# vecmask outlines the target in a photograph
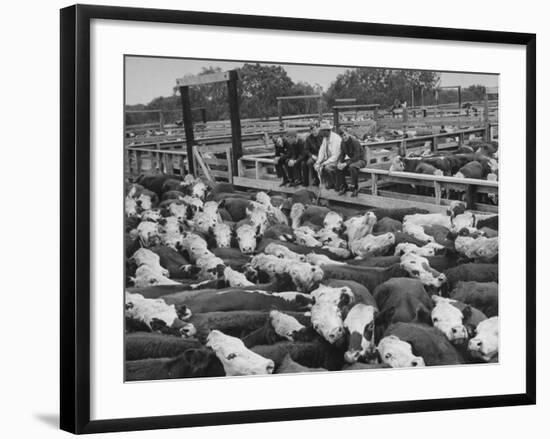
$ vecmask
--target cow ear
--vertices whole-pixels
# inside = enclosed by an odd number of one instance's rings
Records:
[[[472,309],[470,305],[468,305],[462,310],[463,318],[463,322],[465,322],[469,321],[472,317]]]
[[[415,321],[421,323],[431,324],[431,313],[423,306],[419,306],[416,311]]]
[[[256,228],[256,237],[259,237],[261,233],[261,224],[258,224]]]

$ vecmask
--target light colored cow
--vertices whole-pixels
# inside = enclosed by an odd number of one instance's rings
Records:
[[[223,366],[227,376],[253,375],[264,374],[272,374],[274,370],[275,366],[273,361],[265,358],[247,349],[242,341],[238,338],[229,336],[218,330],[213,330],[208,334],[206,345],[213,350]]]
[[[435,242],[435,240],[433,236],[426,234],[422,225],[414,224],[414,223],[403,223],[403,232],[408,234],[421,241]]]
[[[372,212],[368,212],[361,216],[352,217],[345,221],[344,224],[349,243],[358,240],[367,235],[372,233],[372,231],[377,221],[376,215]]]
[[[433,294],[432,299],[434,301],[435,305],[431,312],[432,325],[443,332],[449,341],[453,343],[459,343],[468,339],[468,332],[463,323],[464,317],[463,313],[451,303],[455,300],[444,298]]]
[[[360,257],[382,255],[395,243],[395,235],[391,232],[379,235],[374,235],[370,234],[356,240],[350,241],[350,249],[353,254]]]
[[[242,287],[251,286],[255,284],[249,281],[244,274],[234,270],[230,267],[225,267],[223,275],[225,280],[229,285],[231,287]]]
[[[413,224],[421,226],[432,226],[437,225],[445,227],[451,229],[452,226],[450,216],[444,214],[438,213],[430,213],[426,214],[416,214],[406,215],[403,220],[403,225],[409,224]]]
[[[180,283],[172,280],[160,273],[158,270],[147,265],[142,265],[136,269],[135,275],[132,279],[135,287],[141,288],[158,285],[180,285]]]
[[[294,203],[291,208],[290,214],[291,224],[291,225],[293,229],[297,229],[301,224],[301,219],[305,211],[305,206],[301,203]]]
[[[426,257],[435,255],[437,251],[441,250],[445,247],[435,242],[431,242],[421,247],[419,247],[412,243],[400,243],[396,246],[395,250],[394,255],[399,256],[410,253]]]
[[[269,315],[271,325],[277,335],[290,341],[294,341],[296,334],[306,327],[300,323],[299,323],[297,319],[291,316],[276,310],[272,310]]]
[[[400,263],[402,267],[413,277],[419,279],[424,285],[432,287],[438,290],[447,280],[445,274],[439,272],[430,267],[428,260],[424,257],[410,253],[402,256]]]
[[[231,238],[232,232],[231,227],[227,224],[223,222],[219,222],[214,225],[213,229],[213,233],[216,243],[217,248],[227,248],[231,247]]]
[[[498,355],[499,345],[499,320],[498,315],[482,321],[477,325],[475,337],[469,340],[468,349],[473,356],[481,359],[484,361],[488,362],[494,359]]]
[[[323,245],[322,242],[315,238],[315,233],[310,227],[306,226],[301,226],[293,230],[298,244],[310,247],[320,247]]]
[[[160,261],[160,256],[148,249],[144,248],[140,248],[132,255],[130,259],[135,261],[137,266],[147,265],[151,270],[151,271],[156,272],[163,276],[169,277],[169,271],[161,266]]]
[[[334,344],[343,338],[345,334],[344,321],[346,310],[355,302],[355,297],[348,287],[335,288],[321,285],[315,290],[311,294],[315,301],[311,309],[311,323],[315,331],[322,335],[329,343]]]
[[[160,231],[159,226],[157,223],[149,221],[142,221],[137,228],[137,232],[140,239],[143,245],[147,247],[153,244],[154,238],[160,238]]]
[[[412,348],[410,344],[401,340],[397,336],[391,335],[381,339],[377,347],[381,359],[383,363],[387,364],[393,368],[404,367],[416,367],[425,366],[424,360],[422,357],[416,356],[412,353]]]
[[[344,355],[346,362],[353,363],[373,355],[376,349],[374,341],[374,321],[377,310],[374,306],[360,303],[351,308],[344,321],[344,326],[349,333],[348,344],[348,349]]]
[[[301,254],[296,253],[292,251],[288,248],[286,246],[274,243],[269,243],[264,250],[264,254],[273,255],[280,258],[285,258],[299,261],[306,262],[306,256]]]
[[[236,233],[238,245],[240,250],[243,254],[251,254],[255,252],[259,235],[260,227],[253,224],[248,224],[246,223],[241,225],[236,229]]]
[[[482,236],[475,238],[468,236],[458,236],[455,241],[455,249],[461,254],[471,259],[476,259],[480,258],[487,259],[492,259],[498,255],[498,237],[489,238]]]

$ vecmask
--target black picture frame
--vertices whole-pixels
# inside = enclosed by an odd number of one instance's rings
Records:
[[[475,408],[534,404],[536,400],[536,316],[535,312],[536,280],[536,172],[536,34],[365,23],[168,10],[83,5],[76,5],[60,10],[61,149],[60,153],[61,177],[61,280],[60,423],[61,429],[75,433],[90,433],[292,420]],[[391,402],[216,413],[189,414],[121,419],[90,420],[90,201],[90,23],[92,19],[119,20],[267,29],[445,40],[521,45],[526,47],[526,139],[527,151],[526,236],[527,240],[526,257],[527,292],[526,313],[526,393],[504,395]]]

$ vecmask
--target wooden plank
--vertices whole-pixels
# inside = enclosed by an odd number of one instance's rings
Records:
[[[196,146],[194,147],[193,148],[193,156],[196,162],[199,166],[203,173],[206,179],[210,182],[214,182],[214,179],[212,175],[211,171],[208,167],[204,162],[200,153]]]
[[[344,110],[363,109],[371,109],[378,108],[381,106],[378,104],[359,104],[355,105],[337,105],[332,107],[333,110]]]
[[[322,95],[318,94],[313,94],[311,95],[304,95],[286,96],[276,97],[277,101],[289,100],[306,99],[315,99],[322,98]]]
[[[412,201],[405,199],[397,199],[367,194],[359,193],[357,197],[351,197],[349,192],[343,195],[339,195],[335,190],[325,190],[322,191],[322,198],[334,201],[358,205],[373,207],[391,208],[408,207],[415,207],[422,208],[434,213],[438,212],[442,213],[446,213],[446,206],[439,206],[434,204]],[[279,187],[280,180],[256,180],[253,178],[235,177],[233,181],[234,185],[249,189],[254,189],[291,194],[296,192],[296,188],[283,187]]]
[[[226,81],[229,80],[230,71],[223,72],[219,72],[201,75],[189,76],[184,77],[176,79],[176,83],[178,87],[183,87],[190,86],[207,84]]]
[[[232,158],[232,154],[231,147],[227,146],[226,153],[226,164],[228,175],[229,182],[232,182],[233,180]]]
[[[385,175],[400,178],[400,177],[417,180],[434,181],[470,185],[476,185],[488,187],[498,187],[499,181],[483,180],[445,176],[421,174],[406,172],[401,172],[395,171],[391,172],[387,170],[372,168],[361,168],[359,172],[366,173],[375,173],[379,175]]]
[[[225,178],[229,180],[229,174],[227,171],[217,170],[209,170],[211,176],[216,177],[220,177]]]

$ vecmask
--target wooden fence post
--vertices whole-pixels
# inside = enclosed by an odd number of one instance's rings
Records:
[[[229,73],[229,78],[227,82],[228,90],[228,97],[230,113],[232,145],[232,173],[237,173],[238,158],[239,160],[242,155],[242,140],[241,125],[239,109],[239,97],[237,84],[238,78],[238,74],[236,70],[231,70]]]
[[[373,196],[377,196],[378,194],[378,187],[377,174],[373,173],[371,173],[371,192]]]
[[[193,160],[190,159],[193,157],[193,147],[195,143],[190,100],[189,93],[189,86],[181,86],[180,89],[182,108],[183,121],[185,130],[188,162],[188,171],[190,174],[194,174],[194,165]]]

